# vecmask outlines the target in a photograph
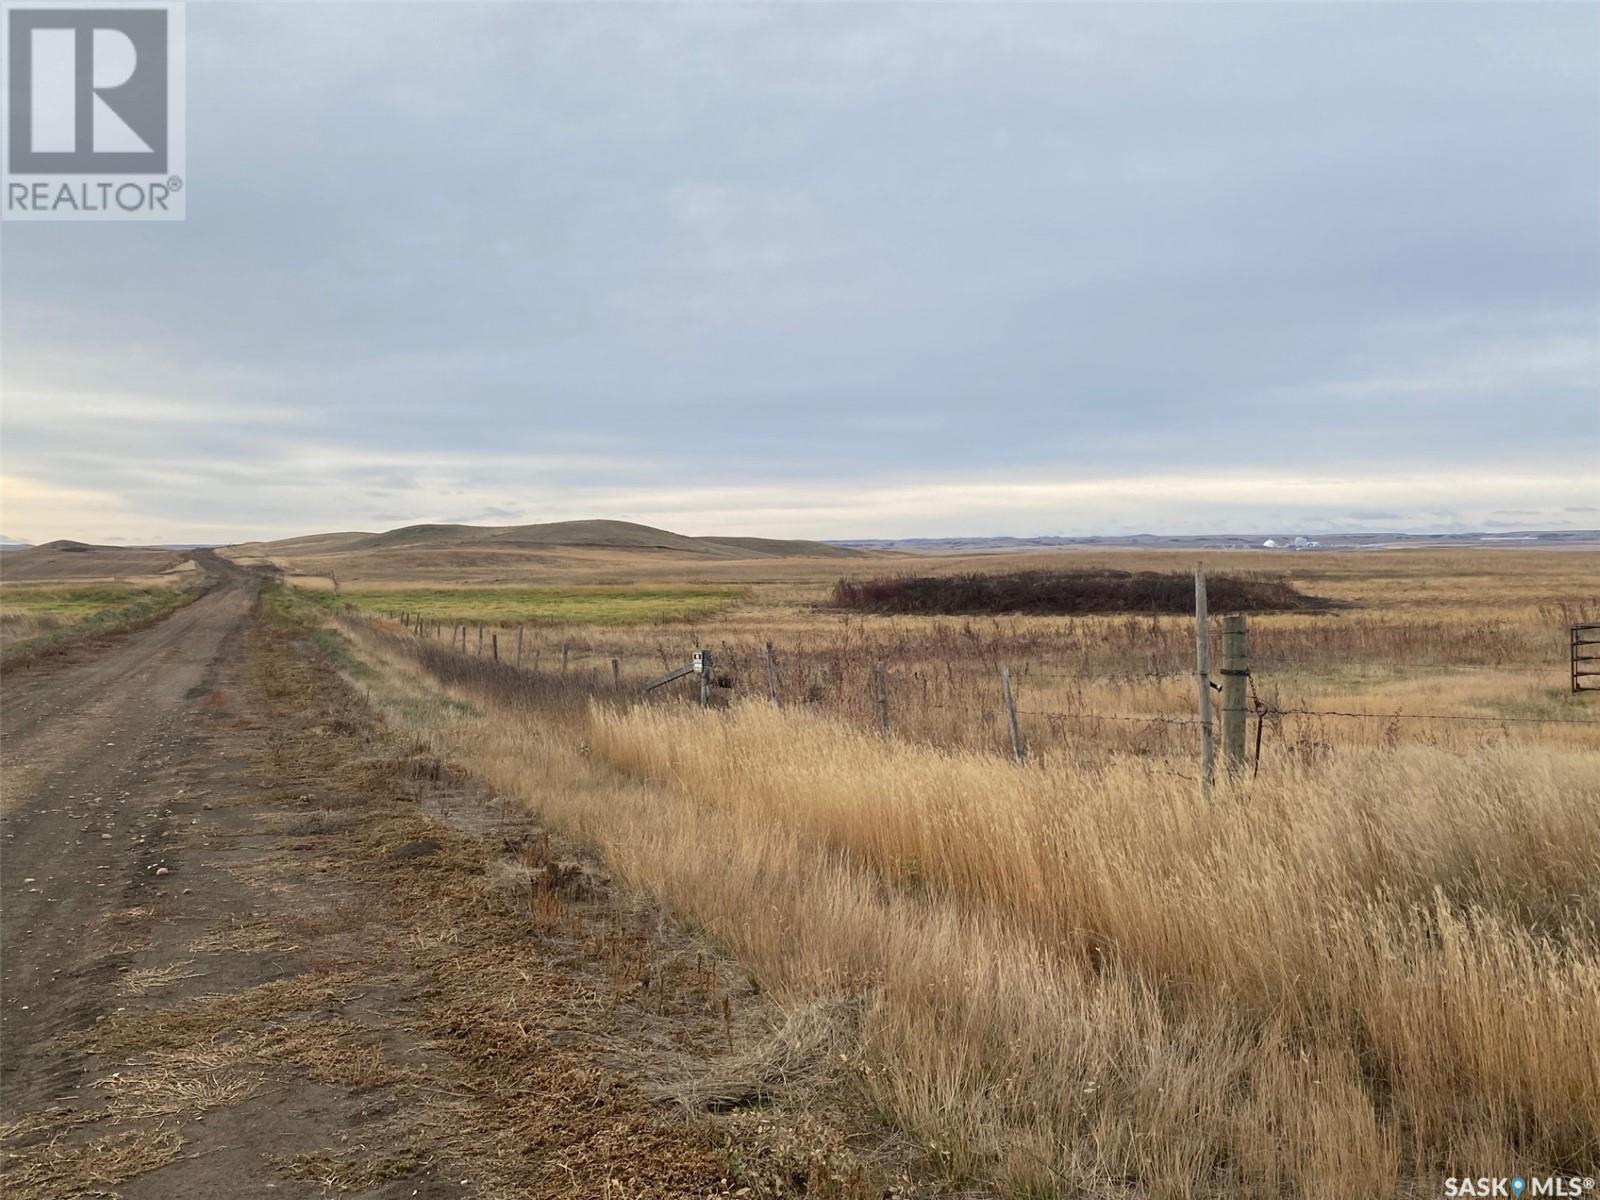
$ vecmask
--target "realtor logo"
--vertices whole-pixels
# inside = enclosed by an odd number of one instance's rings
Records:
[[[181,219],[183,215],[183,12],[181,4],[132,4],[116,7],[37,2],[4,5],[5,119],[3,214],[7,219]]]

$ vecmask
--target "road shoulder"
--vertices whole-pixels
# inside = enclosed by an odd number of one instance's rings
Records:
[[[397,744],[297,631],[258,617],[188,702],[189,735],[123,804],[152,813],[131,872],[110,888],[65,970],[32,986],[75,999],[54,1033],[28,1051],[6,1103],[4,1182],[14,1196],[243,1197],[338,1193],[357,1196],[655,1197],[792,1194],[830,1160],[813,1145],[793,1163],[760,1146],[759,1091],[732,1095],[725,1118],[693,1117],[673,1102],[675,1076],[717,1057],[760,1061],[766,1040],[782,1038],[781,1018],[734,967],[609,877],[602,867],[431,756]]]

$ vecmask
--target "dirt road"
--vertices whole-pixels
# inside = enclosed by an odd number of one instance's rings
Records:
[[[85,660],[5,682],[0,717],[4,762],[0,840],[0,1191],[20,1197],[549,1196],[710,1196],[738,1191],[716,1137],[643,1086],[666,1046],[706,1058],[727,1035],[725,998],[741,985],[646,904],[617,890],[601,869],[436,760],[394,742],[319,651],[313,632],[262,613],[259,578],[213,561],[220,584],[201,600]],[[668,977],[655,967],[699,955],[696,972],[637,1001],[638,981]],[[541,890],[496,889],[495,878],[559,880]]]

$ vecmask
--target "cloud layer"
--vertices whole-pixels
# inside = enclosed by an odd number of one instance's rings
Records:
[[[696,532],[853,536],[1486,525],[1525,512],[1524,525],[1592,527],[1600,488],[1600,9],[1549,5],[655,6],[196,4],[189,13],[190,220],[178,225],[9,225],[1,247],[4,527],[18,536],[215,540],[464,517],[492,522],[623,515]]]

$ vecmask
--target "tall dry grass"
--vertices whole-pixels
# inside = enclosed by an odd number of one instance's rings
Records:
[[[826,714],[782,712],[755,702],[720,712],[585,702],[582,678],[523,685],[509,668],[457,667],[442,684],[439,652],[350,623],[395,719],[603,849],[617,868],[708,928],[786,1002],[860,1014],[850,1067],[867,1097],[920,1139],[954,1181],[983,1180],[1041,1195],[1212,1197],[1438,1195],[1442,1175],[1592,1170],[1600,1156],[1600,762],[1581,750],[1499,743],[1456,753],[1428,745],[1267,753],[1257,780],[1221,787],[1212,799],[1136,755],[1062,754],[1022,769],[993,755],[881,740]]]

